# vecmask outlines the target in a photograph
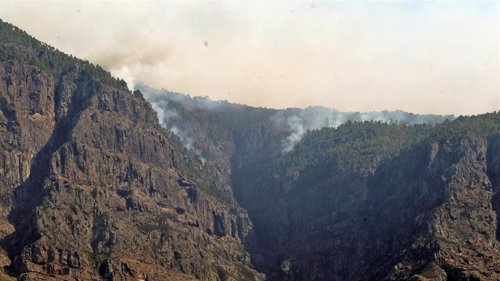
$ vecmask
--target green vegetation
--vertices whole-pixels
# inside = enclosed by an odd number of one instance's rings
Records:
[[[274,110],[212,102],[170,93],[167,108],[176,114],[169,119],[170,125],[180,129],[193,140],[193,146],[201,150],[208,163],[203,169],[213,169],[213,164],[220,167],[227,165],[222,158],[229,152],[218,149],[222,147],[231,150],[231,180],[236,197],[240,197],[240,203],[247,207],[251,205],[260,206],[263,201],[245,202],[250,197],[255,197],[268,191],[286,189],[286,193],[293,197],[300,196],[302,192],[320,186],[325,189],[333,184],[339,185],[351,178],[374,173],[378,164],[391,159],[404,150],[422,142],[441,141],[454,137],[470,135],[483,136],[500,131],[499,113],[493,113],[469,117],[460,117],[453,121],[447,121],[438,125],[413,125],[403,122],[390,124],[379,122],[348,122],[336,128],[325,128],[307,132],[290,153],[282,154],[283,141],[291,132],[286,124],[277,124],[273,118],[278,112]],[[226,192],[217,188],[220,182],[215,179],[209,180],[206,174],[217,174],[217,172],[201,173],[198,169],[193,169],[191,179],[196,182],[200,190],[227,202],[232,201]],[[297,114],[296,109],[282,111],[284,120]],[[255,186],[259,186],[262,192],[255,192]],[[344,175],[345,179],[340,179],[339,175]],[[442,120],[436,117],[435,122]]]
[[[10,24],[0,20],[0,61],[4,61],[15,60],[24,62],[38,67],[50,73],[55,77],[59,77],[63,74],[73,69],[77,66],[82,68],[84,73],[90,77],[103,83],[120,89],[127,90],[127,86],[125,80],[113,78],[110,73],[98,65],[95,65],[87,61],[80,60],[72,56],[64,53],[45,43],[39,41],[22,30]]]
[[[146,101],[141,91],[139,90],[134,90],[133,93],[134,96],[139,99],[143,101]]]
[[[266,184],[271,188],[278,184],[273,178],[278,177],[281,182],[288,182],[292,184],[288,190],[291,194],[300,193],[299,189],[309,188],[325,180],[338,181],[340,175],[371,174],[379,163],[390,160],[404,150],[422,142],[437,142],[469,136],[484,137],[500,133],[500,113],[495,112],[471,117],[460,117],[453,121],[447,121],[439,125],[411,125],[389,124],[378,122],[348,122],[336,128],[325,128],[308,132],[292,151],[281,156],[273,155],[257,164],[250,162],[249,164],[241,163],[242,167],[234,177],[236,184],[242,184],[244,189],[250,188],[250,186]]]
[[[451,138],[458,138],[466,136],[473,136],[484,137],[495,134],[500,132],[500,112],[493,112],[480,115],[472,116],[469,117],[461,116],[453,121],[447,121],[440,125],[433,131],[432,138],[434,140],[443,140]]]
[[[271,246],[279,243],[278,237],[270,236],[269,233],[280,233],[333,212],[337,213],[349,209],[373,192],[384,195],[383,187],[378,183],[396,181],[396,185],[402,182],[400,178],[389,177],[384,172],[390,162],[391,171],[402,169],[409,174],[399,175],[403,178],[419,179],[425,163],[430,143],[453,142],[464,137],[486,137],[500,134],[500,114],[495,112],[471,117],[463,117],[437,125],[419,125],[389,124],[378,122],[348,122],[336,128],[326,128],[307,132],[299,143],[287,154],[269,153],[252,158],[240,158],[233,168],[232,180],[234,191],[239,203],[248,210],[252,218],[258,240]]]
[[[317,166],[327,163],[337,162],[338,172],[367,168],[368,163],[378,159],[392,156],[398,153],[402,149],[411,145],[419,142],[429,135],[433,127],[429,125],[415,125],[409,126],[403,125],[389,124],[378,122],[365,122],[355,123],[349,122],[336,129],[332,128],[326,128],[311,132],[305,136],[301,142],[289,153],[285,155],[279,160],[278,165],[284,169],[289,176],[312,165]]]

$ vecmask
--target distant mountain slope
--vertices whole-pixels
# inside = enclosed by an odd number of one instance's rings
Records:
[[[181,115],[187,110],[193,119],[196,115],[209,114],[211,119],[219,118],[220,127],[228,131],[243,131],[249,127],[253,127],[264,120],[273,123],[274,129],[285,133],[286,138],[281,141],[283,153],[292,150],[294,145],[299,142],[302,137],[307,131],[316,130],[327,127],[337,127],[347,122],[381,121],[380,122],[411,125],[416,124],[436,124],[455,119],[453,115],[414,114],[402,111],[354,112],[343,112],[328,108],[317,106],[302,109],[294,108],[282,110],[263,108],[258,108],[230,103],[226,101],[213,101],[206,97],[192,97],[163,90],[158,90],[139,83],[134,87],[144,93],[153,106],[159,113],[159,119],[168,128],[187,138],[187,134],[194,134],[187,124],[185,129],[180,131],[179,126],[183,126],[182,122],[189,116]],[[191,146],[193,140],[189,140]]]
[[[256,244],[249,245],[254,264],[272,280],[500,280],[500,270],[498,214],[500,209],[498,176],[500,172],[498,153],[500,137],[500,114],[496,113],[470,117],[462,117],[450,122],[451,116],[420,116],[397,112],[371,113],[373,121],[357,122],[365,119],[361,113],[342,114],[326,108],[278,110],[248,107],[166,92],[159,92],[143,86],[141,90],[163,115],[164,126],[189,137],[189,144],[208,161],[224,168],[238,202],[248,210],[256,232]],[[300,139],[291,150],[282,148],[294,137]]]
[[[225,176],[229,179],[232,162],[239,163],[255,162],[257,159],[273,157],[290,151],[302,138],[308,131],[331,127],[337,127],[347,122],[377,121],[403,125],[422,124],[435,125],[454,118],[454,116],[426,115],[420,115],[399,111],[388,111],[361,113],[357,112],[340,112],[333,109],[321,107],[311,107],[304,109],[292,109],[280,110],[265,108],[258,108],[221,101],[213,101],[206,97],[192,97],[163,90],[158,90],[139,83],[135,87],[142,92],[158,113],[160,121],[164,127],[181,138],[185,146],[198,154],[200,159],[215,163]]]
[[[373,123],[343,125],[336,130],[326,129],[308,134],[291,153],[262,164],[260,170],[233,182],[240,204],[246,207],[254,223],[259,243],[254,258],[260,257],[262,262],[258,267],[269,273],[271,280],[407,280],[415,274],[429,279],[419,279],[415,275],[413,280],[498,280],[500,267],[497,232],[498,201],[497,156],[500,127],[500,117],[497,113],[473,118],[468,118],[434,128],[426,126],[406,127]]]
[[[1,264],[20,280],[196,280],[259,280],[263,277],[251,268],[249,255],[241,242],[251,239],[252,226],[245,211],[234,204],[230,189],[210,165],[203,165],[197,157],[183,146],[178,138],[161,128],[155,113],[139,92],[131,93],[123,82],[115,79],[100,67],[64,54],[38,41],[12,25],[0,21],[0,217]],[[209,194],[218,194],[224,201]]]

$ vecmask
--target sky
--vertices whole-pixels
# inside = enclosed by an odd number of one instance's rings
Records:
[[[18,26],[39,39],[65,52],[101,65],[116,76],[125,79],[130,87],[140,81],[150,86],[197,96],[207,96],[214,99],[272,108],[303,107],[318,105],[349,111],[403,110],[416,113],[426,113],[468,115],[500,110],[500,1],[384,1],[301,1],[287,2],[254,1],[250,2],[230,1],[225,2],[187,1],[182,2],[124,1],[101,2],[97,1],[0,1],[0,18]]]

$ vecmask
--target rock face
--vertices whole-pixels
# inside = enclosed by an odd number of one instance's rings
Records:
[[[289,222],[292,232],[287,235],[287,245],[282,257],[277,257],[276,261],[281,263],[281,268],[273,273],[275,280],[466,280],[500,280],[500,257],[498,249],[496,214],[492,206],[492,199],[495,188],[489,175],[488,154],[490,149],[495,151],[495,146],[490,147],[485,139],[467,137],[448,142],[422,144],[381,165],[367,180],[365,185],[358,186],[367,195],[365,199],[352,202],[347,206],[332,205],[304,215],[309,221],[300,221],[300,208],[288,209]],[[346,192],[352,191],[332,186],[336,196],[348,201]],[[295,203],[309,204],[299,199]]]
[[[68,67],[59,73],[50,67],[46,68],[29,62],[36,61],[44,52],[58,54],[53,50],[32,40],[26,34],[2,22],[2,32],[11,31],[19,43],[0,42],[1,51],[16,50],[16,56],[0,62],[0,132],[1,244],[6,256],[4,266],[11,262],[10,271],[22,280],[258,280],[263,277],[251,268],[250,257],[242,243],[251,238],[252,225],[245,211],[233,203],[227,203],[207,194],[223,183],[202,164],[194,154],[184,148],[178,139],[161,128],[155,113],[147,102],[138,95],[134,95],[117,83],[107,83],[110,75],[85,62],[68,58]]]
[[[255,267],[267,275],[267,280],[453,280],[500,280],[500,269],[498,215],[500,204],[498,188],[500,176],[499,130],[500,118],[498,114],[485,115],[477,120],[473,118],[435,127],[429,126],[416,127],[390,126],[375,123],[347,124],[337,129],[327,129],[307,134],[294,150],[285,154],[274,152],[286,134],[273,124],[266,123],[267,112],[259,114],[248,109],[231,108],[226,104],[215,107],[194,106],[176,98],[169,105],[178,112],[177,119],[170,119],[171,127],[180,124],[204,145],[198,146],[208,155],[214,150],[226,155],[216,158],[220,166],[226,165],[234,193],[239,203],[247,209],[254,225],[256,242],[248,245]],[[220,148],[217,138],[211,137],[214,131],[224,131],[219,135],[229,146]],[[240,127],[226,124],[235,120],[254,120]],[[482,131],[469,129],[489,124]],[[460,127],[450,134],[444,134],[451,127]]]
[[[268,273],[269,280],[500,280],[500,262],[497,219],[498,215],[498,203],[497,162],[498,138],[461,137],[456,139],[434,142],[424,142],[401,152],[398,156],[378,163],[365,163],[373,173],[365,173],[365,169],[356,170],[340,175],[342,168],[331,167],[329,180],[323,182],[311,175],[321,174],[318,168],[300,171],[300,175],[294,179],[267,180],[272,184],[280,187],[281,205],[273,204],[274,213],[256,213],[250,209],[250,216],[255,215],[263,222],[255,224],[258,236],[265,238],[254,254],[259,268]],[[308,179],[309,189],[296,191],[295,187],[304,187],[304,179]],[[259,196],[255,195],[252,202],[259,201]],[[264,234],[258,234],[262,225]],[[275,241],[270,246],[266,241]]]
[[[162,128],[152,107],[138,91],[130,92],[124,84],[99,67],[66,55],[36,40],[11,25],[0,22],[0,264],[11,276],[0,270],[0,278],[24,280],[208,280],[363,281],[379,280],[488,281],[500,280],[500,113],[464,118],[436,126],[413,126],[367,122],[355,123],[304,133],[304,138],[290,151],[283,153],[282,146],[294,133],[273,121],[276,111],[222,103],[193,106],[191,100],[169,104],[176,114],[166,125],[174,134]],[[180,128],[189,132],[190,144],[179,132]]]

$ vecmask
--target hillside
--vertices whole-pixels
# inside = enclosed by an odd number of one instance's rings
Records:
[[[416,280],[499,280],[499,262],[497,232],[498,201],[497,156],[500,119],[498,114],[490,114],[433,128],[422,126],[404,128],[375,123],[348,124],[335,130],[327,129],[311,133],[289,154],[263,165],[259,173],[245,177],[234,185],[243,191],[236,193],[241,204],[247,208],[254,223],[259,245],[255,250],[261,261],[258,267],[269,274],[273,280],[407,280],[412,277]],[[472,124],[487,124],[483,133],[459,133],[461,125],[477,128]],[[453,137],[443,137],[442,132],[452,130]],[[275,267],[267,267],[274,262]]]
[[[10,273],[22,280],[191,280],[199,278],[207,280],[259,280],[261,275],[251,269],[249,256],[241,243],[250,238],[252,226],[245,211],[233,204],[231,192],[225,195],[226,202],[211,196],[229,189],[216,173],[212,173],[209,165],[203,165],[197,157],[183,146],[178,138],[162,129],[152,108],[138,92],[131,93],[123,82],[115,79],[101,68],[64,54],[38,41],[10,24],[0,22],[0,31],[0,147],[1,232],[2,263]]]
[[[497,215],[499,210],[497,153],[500,128],[500,115],[496,113],[460,118],[450,122],[450,117],[420,116],[397,112],[401,119],[379,118],[383,113],[372,113],[372,121],[354,122],[361,113],[346,115],[322,108],[317,113],[315,108],[305,110],[293,109],[283,111],[263,108],[253,108],[166,92],[159,92],[141,85],[140,88],[164,118],[164,127],[189,138],[189,145],[208,161],[224,168],[239,204],[247,209],[255,228],[256,243],[248,245],[254,264],[258,270],[265,272],[269,280],[499,280],[499,268]],[[303,131],[292,149],[284,150],[282,145],[297,135],[296,124],[301,125]],[[325,111],[329,113],[328,120],[315,127],[306,125],[325,120]]]
[[[65,54],[39,41],[8,23],[0,23],[0,204],[0,280],[192,280],[225,281],[233,280],[340,281],[410,280],[417,281],[500,281],[500,113],[463,117],[412,114],[400,111],[346,112],[320,107],[281,110],[253,107],[158,90],[142,85],[130,92],[124,81],[113,77],[101,67]]]

